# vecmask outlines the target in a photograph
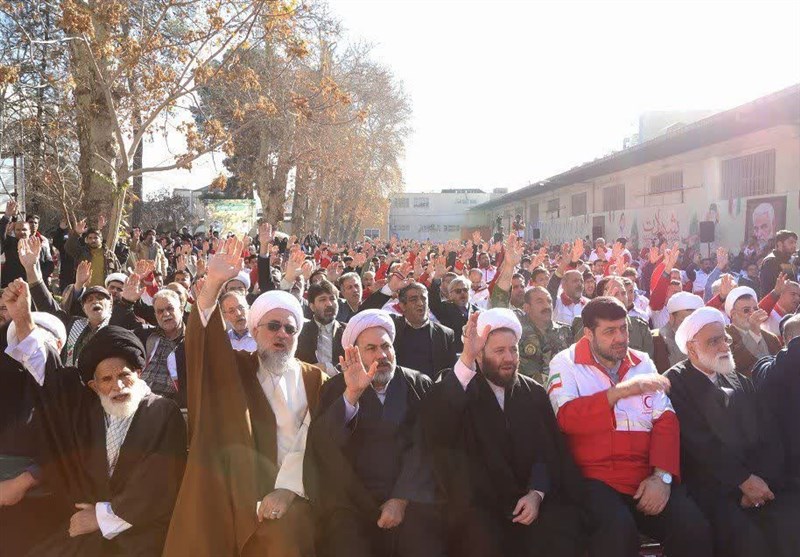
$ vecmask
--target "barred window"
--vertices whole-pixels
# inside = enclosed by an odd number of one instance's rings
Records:
[[[765,151],[722,161],[721,170],[722,197],[728,199],[773,193],[775,189],[775,149]]]
[[[364,236],[366,236],[374,239],[379,237],[380,233],[379,229],[375,228],[365,228],[364,231]]]
[[[587,195],[586,191],[581,193],[573,194],[571,197],[571,216],[576,216],[585,215],[587,212]]]
[[[548,200],[547,205],[547,212],[549,213],[558,212],[560,207],[559,206],[560,200],[558,198],[554,199]]]
[[[683,189],[683,175],[682,171],[672,171],[650,177],[649,186],[649,193],[653,195],[676,191]]]
[[[623,210],[625,207],[625,184],[618,184],[620,185],[611,186],[603,189],[603,211],[608,211]]]
[[[397,198],[394,198],[392,204],[397,208],[408,208],[409,206],[409,198],[405,197],[401,197]]]
[[[415,197],[413,200],[413,207],[416,208],[429,208],[430,203],[429,202],[429,198],[427,197]]]

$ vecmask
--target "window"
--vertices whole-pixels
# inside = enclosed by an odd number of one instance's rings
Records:
[[[771,193],[775,191],[775,149],[722,161],[721,168],[722,198],[731,199]]]
[[[528,208],[528,212],[527,223],[534,225],[539,222],[539,203],[531,203]]]
[[[653,195],[676,191],[683,189],[683,176],[682,171],[672,171],[650,177],[649,186],[649,193]]]
[[[587,212],[587,195],[586,191],[581,193],[571,195],[571,216],[576,216],[585,215]]]
[[[395,208],[408,208],[409,206],[409,198],[405,197],[401,197],[397,198],[394,198],[392,203]]]
[[[416,197],[414,198],[413,199],[413,207],[416,208],[429,208],[429,198],[425,197]]]
[[[410,226],[407,224],[396,224],[391,227],[393,232],[408,231],[410,230]]]
[[[378,238],[380,235],[379,229],[375,228],[365,228],[364,231],[364,235],[373,239]]]
[[[444,231],[447,232],[455,232],[460,231],[461,227],[460,225],[444,225]]]
[[[603,189],[603,211],[608,211],[623,210],[625,207],[625,187],[623,183],[618,185],[612,186]]]
[[[547,212],[549,216],[556,218],[560,216],[560,198],[555,198],[557,199],[552,199],[548,200],[546,212]]]

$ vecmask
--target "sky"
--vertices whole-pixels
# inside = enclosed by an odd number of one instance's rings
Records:
[[[345,0],[328,0],[333,14],[341,19],[350,39],[373,43],[375,59],[391,69],[410,97],[413,109],[412,134],[407,141],[403,165],[406,191],[435,191],[451,187],[506,188],[513,190],[622,148],[623,139],[636,131],[640,113],[650,110],[685,109],[727,109],[800,82],[800,1],[675,0],[593,1]],[[146,176],[146,188],[205,186],[223,170],[220,155],[195,162],[193,172],[176,171]],[[163,146],[145,150],[145,158],[158,163],[166,156]]]

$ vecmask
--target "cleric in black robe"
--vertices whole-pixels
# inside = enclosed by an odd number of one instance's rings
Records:
[[[29,530],[35,525],[38,534],[43,537],[55,531],[59,524],[70,517],[70,506],[55,496],[50,486],[43,482],[40,464],[39,422],[36,407],[38,387],[24,366],[6,354],[4,346],[0,352],[0,557],[25,555],[36,541]],[[57,317],[36,311],[33,315],[35,323],[43,329],[43,333],[51,333],[45,344],[47,350],[57,356],[66,338],[66,332],[62,323]],[[0,327],[0,334],[5,340],[9,334],[16,339],[16,327]]]
[[[783,337],[787,346],[776,355],[763,358],[754,366],[752,374],[762,408],[771,415],[782,440],[787,471],[794,486],[800,489],[800,314],[796,314],[783,325]]]
[[[310,490],[320,518],[321,531],[318,550],[321,555],[357,557],[436,557],[444,555],[443,534],[438,508],[432,504],[434,493],[430,469],[422,459],[419,440],[415,426],[420,400],[431,385],[431,380],[420,372],[396,366],[393,345],[395,331],[392,319],[386,311],[371,309],[352,316],[342,336],[346,355],[341,360],[342,371],[323,385],[320,397],[319,413],[312,419],[309,442],[315,473]]]
[[[44,478],[59,489],[74,507],[71,518],[54,534],[32,549],[31,556],[93,556],[97,555],[160,556],[182,474],[186,451],[186,429],[181,413],[173,402],[152,394],[138,375],[144,364],[144,348],[131,331],[111,326],[101,329],[85,346],[79,360],[79,368],[63,368],[54,351],[48,350],[41,329],[33,325],[30,315],[30,293],[25,282],[15,281],[4,295],[16,328],[16,338],[9,345],[10,355],[23,364],[38,386],[36,409],[42,420],[44,458],[41,464]]]
[[[697,310],[685,319],[675,334],[676,343],[689,359],[670,368],[665,375],[671,382],[670,398],[681,425],[682,480],[691,495],[711,523],[716,554],[725,557],[797,557],[800,553],[800,492],[788,484],[780,437],[770,416],[759,407],[755,389],[748,378],[736,372],[723,316],[717,309],[705,307]]]
[[[540,385],[518,373],[519,359],[517,348],[522,326],[509,309],[498,308],[473,314],[467,323],[464,350],[454,369],[446,371],[424,399],[420,411],[425,451],[429,451],[435,461],[435,477],[440,496],[446,499],[450,554],[469,557],[555,557],[580,555],[583,548],[579,510],[574,503],[580,496],[580,476],[565,447],[546,393]]]

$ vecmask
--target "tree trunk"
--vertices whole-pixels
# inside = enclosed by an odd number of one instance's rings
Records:
[[[300,164],[296,166],[294,194],[292,208],[292,232],[300,238],[304,237],[308,230],[306,230],[309,219],[309,199],[308,195],[310,186],[308,168],[304,165]]]
[[[115,167],[119,148],[114,133],[116,121],[112,106],[108,103],[102,80],[95,68],[95,61],[103,69],[102,60],[94,60],[92,54],[86,44],[80,40],[70,41],[71,69],[76,85],[74,93],[76,106],[76,118],[79,147],[79,159],[78,166],[81,178],[81,186],[84,192],[84,213],[96,218],[104,214],[110,221],[119,221],[110,211],[115,204],[114,187],[117,183]],[[95,30],[99,33],[98,27],[105,27],[101,21],[95,21]],[[89,224],[94,226],[96,222]]]
[[[275,161],[270,149],[269,132],[265,127],[260,127],[258,134],[259,145],[258,156],[253,167],[253,177],[262,206],[263,218],[277,227],[283,222],[284,208],[286,197],[287,176],[290,169],[286,163],[279,159]]]
[[[142,217],[143,189],[143,176],[139,174],[132,179],[132,191],[134,198],[131,210],[130,226],[140,226]],[[143,152],[144,138],[139,143],[134,153],[132,161],[132,171],[136,171],[142,169],[143,159]],[[137,124],[141,125],[141,115],[136,115]],[[133,132],[134,136],[139,132],[138,126]]]

